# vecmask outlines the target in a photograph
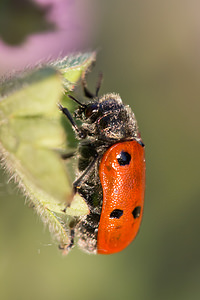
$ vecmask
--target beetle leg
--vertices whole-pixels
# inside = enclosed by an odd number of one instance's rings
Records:
[[[63,250],[63,254],[68,254],[69,250],[71,250],[71,249],[74,245],[74,240],[75,232],[74,228],[71,228],[70,231],[70,243],[67,245],[60,245],[58,246],[60,250]]]
[[[64,107],[59,103],[58,106],[59,108],[62,112],[68,119],[70,122],[72,126],[72,127],[78,135],[80,139],[84,139],[86,136],[86,135],[85,131],[80,129],[75,122],[71,114],[68,109]]]
[[[68,152],[70,153],[65,153],[61,154],[61,158],[64,160],[66,160],[76,155],[76,152]]]
[[[77,191],[86,180],[89,175],[93,169],[98,158],[98,154],[96,154],[94,158],[90,163],[85,170],[78,179],[74,181],[73,185],[74,189],[75,194]]]

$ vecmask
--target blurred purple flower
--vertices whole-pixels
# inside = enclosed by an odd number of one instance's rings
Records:
[[[35,3],[43,7],[48,7],[46,15],[47,20],[55,25],[55,28],[51,31],[45,31],[27,36],[23,43],[17,46],[12,46],[5,44],[3,40],[0,39],[0,73],[1,75],[7,72],[11,72],[15,70],[22,69],[27,66],[31,66],[36,63],[45,61],[51,59],[55,59],[61,55],[63,56],[70,52],[80,51],[85,48],[90,50],[91,46],[91,40],[96,28],[95,18],[91,18],[94,14],[95,6],[93,1],[84,0],[80,1],[72,0],[34,0]]]

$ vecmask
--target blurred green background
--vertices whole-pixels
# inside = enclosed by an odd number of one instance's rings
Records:
[[[67,257],[62,257],[48,231],[30,208],[24,204],[25,200],[13,184],[8,183],[8,177],[1,171],[0,182],[0,283],[1,299],[71,299],[140,299],[190,299],[195,300],[200,299],[200,216],[199,154],[200,142],[199,136],[200,120],[199,116],[200,106],[200,3],[192,0],[184,1],[177,0],[169,1],[148,0],[134,1],[105,0],[101,1],[83,0],[80,7],[77,1],[60,1],[63,2],[76,3],[76,9],[86,9],[88,17],[83,22],[89,22],[94,31],[88,33],[86,43],[76,46],[74,50],[99,49],[95,71],[88,76],[89,86],[94,87],[99,70],[104,72],[104,80],[101,92],[119,92],[125,103],[130,104],[136,115],[146,149],[147,177],[145,210],[141,230],[135,241],[126,249],[120,253],[108,256],[94,256],[85,254],[75,247]],[[51,55],[51,48],[47,48],[49,55]]]

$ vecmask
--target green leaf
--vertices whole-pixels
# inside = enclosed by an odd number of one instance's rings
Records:
[[[96,57],[96,53],[94,52],[92,53],[79,54],[75,56],[68,56],[62,59],[52,63],[53,64],[51,65],[60,70],[63,76],[63,83],[66,90],[73,90],[76,83],[79,79],[82,73],[82,72],[86,71],[93,62],[95,62]]]
[[[72,89],[79,79],[82,73],[86,71],[95,58],[95,53],[87,53],[85,54],[68,57],[44,67],[38,68],[3,82],[0,87],[0,150],[2,157],[2,163],[11,176],[16,181],[39,214],[45,223],[49,225],[50,230],[54,233],[61,244],[64,245],[69,243],[68,230],[69,232],[69,223],[75,218],[79,216],[88,214],[89,210],[84,200],[78,194],[73,197],[71,177],[69,176],[70,170],[62,160],[59,153],[67,151],[66,144],[71,145],[66,136],[66,129],[63,125],[63,117],[56,104],[63,101],[63,82],[66,92]],[[67,204],[70,204],[66,211],[63,211]]]

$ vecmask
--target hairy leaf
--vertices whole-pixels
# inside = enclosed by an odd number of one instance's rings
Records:
[[[75,217],[88,214],[89,213],[87,205],[80,196],[73,197],[70,170],[62,160],[60,154],[67,151],[67,145],[72,146],[66,133],[66,129],[63,125],[62,119],[63,117],[57,106],[57,103],[68,100],[63,95],[63,86],[66,92],[73,90],[82,73],[86,71],[95,58],[95,53],[86,53],[64,58],[46,66],[38,67],[23,74],[19,74],[14,78],[4,81],[0,87],[0,150],[2,158],[2,164],[22,189],[27,198],[32,204],[39,214],[45,223],[49,225],[50,230],[54,233],[61,244],[68,244],[68,239],[69,223]],[[70,204],[65,213],[64,208]]]

